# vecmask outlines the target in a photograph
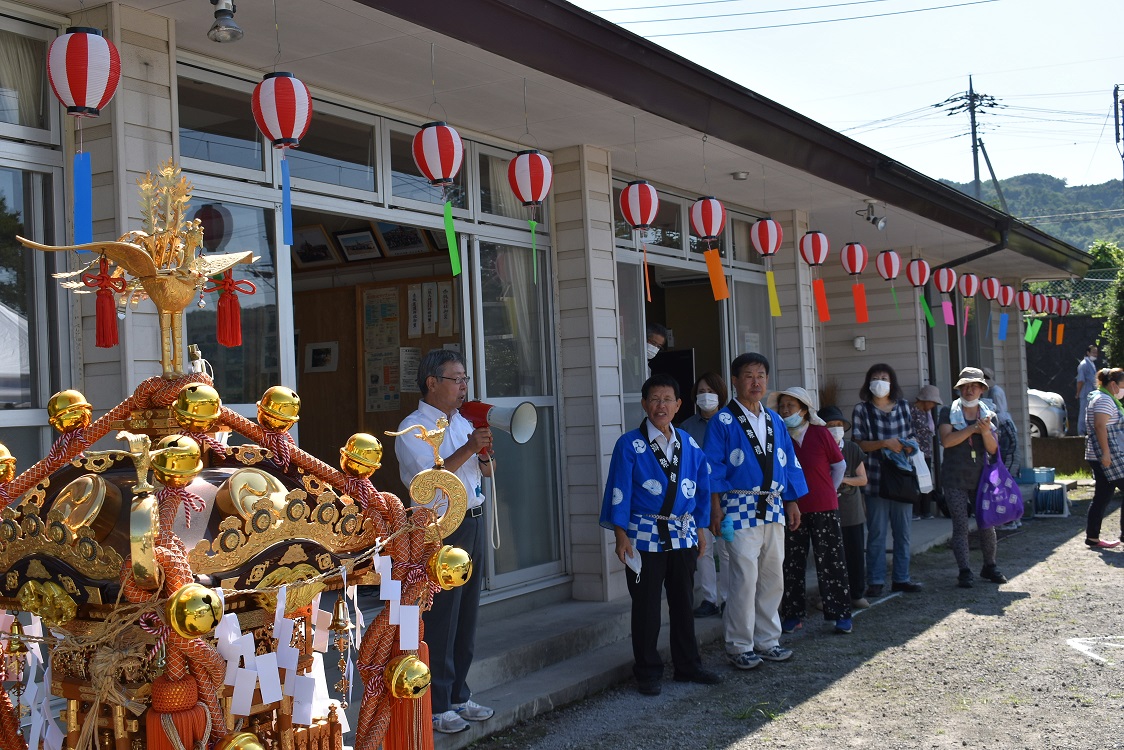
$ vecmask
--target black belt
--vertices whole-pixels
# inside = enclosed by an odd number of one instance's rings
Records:
[[[467,515],[474,518],[479,517],[483,514],[483,504],[477,506],[471,507],[467,509]]]

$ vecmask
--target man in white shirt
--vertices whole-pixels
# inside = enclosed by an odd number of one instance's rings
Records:
[[[477,567],[477,572],[462,586],[435,594],[432,608],[424,614],[425,639],[430,649],[431,688],[434,731],[453,734],[469,728],[466,720],[481,721],[491,718],[493,709],[472,702],[466,680],[472,662],[481,587],[480,564],[482,560],[484,538],[482,477],[492,475],[491,458],[478,455],[480,451],[491,448],[492,436],[489,427],[476,429],[457,411],[467,398],[469,381],[461,354],[450,350],[439,349],[428,352],[419,364],[417,382],[423,397],[417,409],[400,423],[399,431],[418,424],[429,430],[435,429],[437,420],[443,417],[449,420],[440,450],[445,469],[455,473],[465,486],[469,507],[462,523],[444,542],[467,551]],[[406,435],[394,441],[402,482],[408,487],[415,475],[433,466],[433,453],[428,443]],[[448,500],[439,492],[436,511],[442,513]]]
[[[1099,352],[1098,348],[1095,344],[1087,347],[1086,355],[1078,366],[1076,380],[1077,391],[1076,395],[1079,407],[1077,426],[1077,435],[1086,435],[1086,408],[1089,396],[1097,387],[1097,380],[1096,376],[1097,370],[1096,362]]]

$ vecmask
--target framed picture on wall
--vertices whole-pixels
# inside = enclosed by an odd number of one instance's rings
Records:
[[[387,257],[399,257],[429,253],[433,251],[427,238],[428,232],[412,226],[383,222],[378,222],[374,226],[380,237]]]
[[[433,230],[428,230],[429,239],[434,249],[438,251],[448,251],[448,243],[446,234],[443,229],[435,229]]]
[[[310,225],[305,227],[295,228],[293,233],[292,256],[294,264],[299,268],[311,268],[339,264],[340,260],[324,227],[320,225]]]
[[[377,239],[372,229],[358,229],[360,230],[341,231],[333,234],[345,258],[349,261],[357,261],[381,258],[383,255]]]

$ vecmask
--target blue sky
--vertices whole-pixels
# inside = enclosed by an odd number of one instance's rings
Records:
[[[966,182],[973,178],[968,114],[949,115],[931,106],[966,92],[971,74],[976,92],[994,97],[1001,106],[979,116],[980,134],[999,179],[1035,172],[1063,178],[1071,185],[1096,184],[1120,178],[1124,170],[1115,139],[1112,111],[1113,85],[1124,84],[1124,2],[1113,0],[845,0],[575,0],[577,4],[757,92],[853,138],[932,177]],[[981,180],[988,177],[981,156]]]

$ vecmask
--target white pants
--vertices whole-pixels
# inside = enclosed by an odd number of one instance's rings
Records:
[[[720,606],[728,597],[730,571],[729,554],[726,548],[726,541],[720,536],[715,537],[707,528],[700,531],[706,538],[707,548],[705,554],[697,560],[697,582],[701,600]],[[715,563],[716,555],[720,561],[717,571]]]
[[[784,527],[783,523],[766,523],[758,526],[735,530],[733,542],[726,543],[729,559],[729,591],[724,618],[726,651],[730,654],[738,654],[753,650],[764,651],[778,645],[781,632],[779,608],[783,593]]]

